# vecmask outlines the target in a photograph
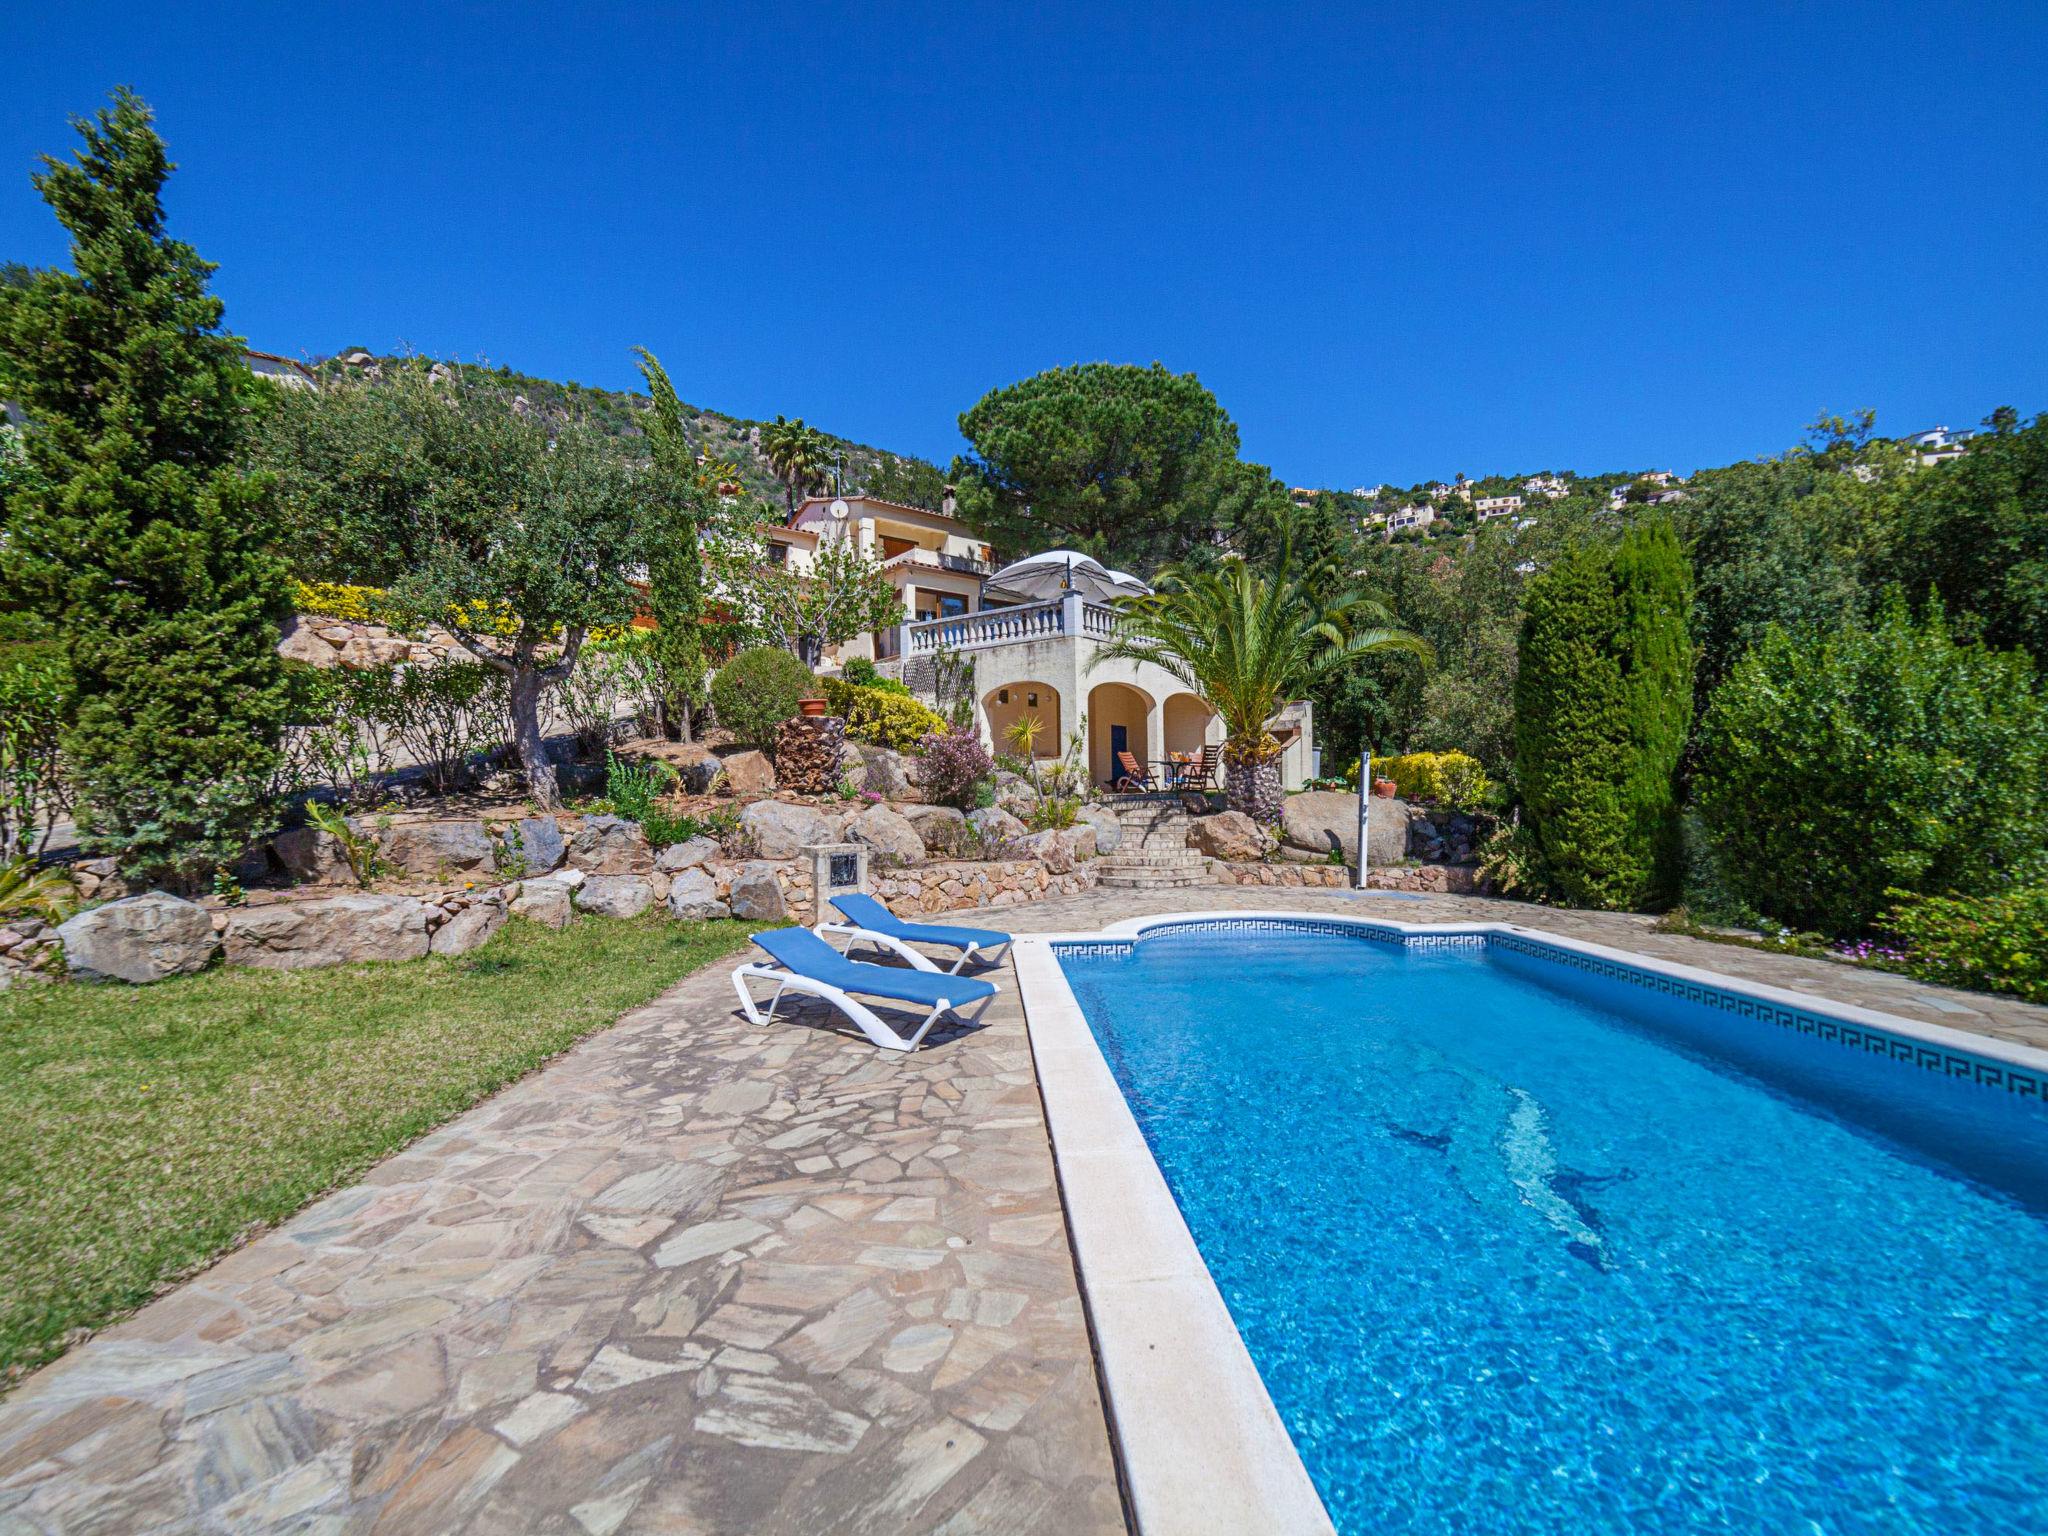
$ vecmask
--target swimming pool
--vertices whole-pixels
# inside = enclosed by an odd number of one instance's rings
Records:
[[[1402,940],[1393,926],[1225,918],[1055,949],[1065,977],[1329,1514],[1341,1531],[1735,1531],[1991,1533],[2048,1528],[2048,1108],[2028,1067],[1890,1033],[1502,933]]]

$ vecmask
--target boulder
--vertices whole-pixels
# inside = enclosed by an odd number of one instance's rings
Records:
[[[299,615],[294,614],[287,620],[277,647],[278,654],[284,658],[322,667],[333,667],[338,661],[336,647]]]
[[[653,868],[653,853],[639,824],[615,816],[600,815],[587,818],[568,847],[568,860],[590,876],[614,876],[649,873]]]
[[[1186,841],[1190,848],[1210,857],[1232,862],[1247,862],[1262,859],[1273,849],[1275,838],[1243,812],[1228,810],[1217,814],[1198,818],[1191,824]]]
[[[508,859],[516,858],[522,862],[525,876],[538,876],[556,869],[566,856],[568,844],[555,817],[542,815],[525,818],[504,828],[500,836]]]
[[[731,912],[726,902],[719,899],[716,880],[703,868],[689,868],[675,875],[667,900],[671,915],[683,920],[707,920],[728,918]]]
[[[967,840],[967,827],[965,814],[954,807],[934,805],[905,805],[894,809],[917,830],[927,853],[944,857],[956,857],[964,850]]]
[[[502,893],[494,892],[455,914],[431,934],[430,945],[431,953],[452,956],[465,954],[487,942],[507,922],[509,914],[506,901]]]
[[[523,881],[510,903],[510,913],[558,930],[565,928],[571,922],[573,883],[557,878]]]
[[[1040,798],[1035,788],[1024,778],[1006,770],[1000,770],[995,774],[996,805],[1021,819],[1027,818],[1036,807]]]
[[[657,871],[671,874],[698,867],[719,855],[720,845],[716,839],[701,836],[665,847],[656,855],[655,866]]]
[[[445,819],[394,824],[381,830],[378,840],[380,857],[394,870],[409,875],[436,879],[496,869],[492,842],[482,822],[472,819]]]
[[[1109,855],[1119,850],[1123,839],[1122,824],[1110,807],[1097,803],[1083,804],[1078,813],[1078,819],[1092,826],[1096,833],[1096,848],[1099,855]]]
[[[728,897],[731,916],[752,921],[779,920],[787,916],[785,899],[774,866],[763,861],[743,865],[733,876]]]
[[[351,671],[383,671],[408,660],[412,652],[411,642],[387,635],[355,634],[343,645],[338,653],[341,666]]]
[[[977,834],[984,849],[992,854],[1023,837],[1027,831],[1026,824],[1015,815],[998,805],[979,809],[965,817],[966,824]]]
[[[1284,799],[1281,834],[1286,845],[1311,853],[1327,855],[1332,848],[1342,848],[1346,862],[1355,865],[1358,857],[1357,796],[1342,791],[1306,791]],[[1386,818],[1398,822],[1400,839],[1405,848],[1406,814],[1403,806],[1398,817]],[[1380,822],[1380,806],[1395,803],[1383,801],[1374,806],[1373,822]]]
[[[887,748],[861,742],[858,748],[866,772],[861,787],[888,800],[910,800],[919,798],[922,779],[922,762],[915,757]]]
[[[867,844],[877,858],[899,865],[919,865],[926,861],[926,846],[918,826],[885,805],[873,805],[856,816],[846,825],[844,840]]]
[[[308,825],[282,833],[271,840],[271,852],[293,882],[318,884],[353,883],[353,877],[337,838]]]
[[[396,961],[420,958],[429,952],[426,907],[417,898],[364,894],[230,910],[223,938],[229,965],[285,970],[322,967],[361,961]]]
[[[844,742],[841,747],[838,769],[838,783],[857,793],[867,787],[867,768],[858,743]]]
[[[652,884],[641,876],[630,874],[593,874],[574,892],[573,903],[577,910],[604,917],[621,918],[636,917],[648,910],[655,900]]]
[[[753,799],[774,793],[777,787],[776,771],[765,755],[758,751],[744,751],[724,758],[721,765],[726,793],[738,799]]]
[[[796,857],[803,847],[839,840],[834,823],[814,807],[764,799],[748,805],[740,816],[741,830],[750,835],[754,850],[761,858],[778,860]]]
[[[1368,831],[1368,852],[1370,867],[1386,868],[1401,863],[1407,854],[1412,824],[1411,808],[1401,799],[1373,797],[1371,801]],[[1356,864],[1355,839],[1354,845],[1347,850],[1347,862]],[[1345,799],[1351,802],[1355,819],[1355,797],[1347,795]]]
[[[1075,845],[1066,833],[1050,827],[1041,831],[1030,831],[1010,844],[1008,851],[1009,858],[1035,858],[1055,874],[1069,874],[1075,863]]]
[[[203,907],[158,890],[117,900],[71,917],[57,929],[70,974],[87,980],[114,980],[143,984],[198,971],[210,961],[219,944],[210,914]]]

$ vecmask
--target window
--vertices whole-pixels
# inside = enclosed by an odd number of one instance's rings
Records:
[[[780,541],[770,540],[768,544],[768,557],[771,564],[782,566],[786,566],[788,562],[789,545]]]
[[[966,597],[958,594],[937,594],[938,618],[956,618],[966,615],[968,611],[968,601]]]

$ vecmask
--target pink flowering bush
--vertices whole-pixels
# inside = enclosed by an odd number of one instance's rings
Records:
[[[975,807],[978,785],[993,773],[995,764],[973,728],[957,726],[925,735],[921,744],[925,791],[934,802],[965,810]]]

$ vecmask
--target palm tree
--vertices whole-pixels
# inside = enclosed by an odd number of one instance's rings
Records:
[[[1395,626],[1384,607],[1350,585],[1346,573],[1329,561],[1296,575],[1292,568],[1292,527],[1288,527],[1271,570],[1261,570],[1234,556],[1206,570],[1175,564],[1160,573],[1155,594],[1123,603],[1118,636],[1091,660],[1118,659],[1155,663],[1209,703],[1224,722],[1228,804],[1267,825],[1279,822],[1283,799],[1277,763],[1280,748],[1266,724],[1282,705],[1342,666],[1370,653],[1399,650],[1427,659],[1431,650],[1423,638]]]
[[[822,481],[829,454],[829,442],[823,433],[807,426],[800,417],[791,422],[779,414],[774,422],[761,427],[761,448],[773,472],[784,482],[788,509],[792,514],[797,494],[808,490]]]

